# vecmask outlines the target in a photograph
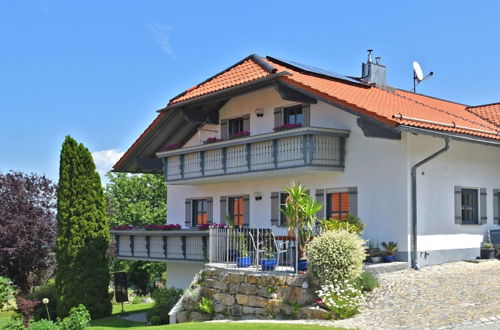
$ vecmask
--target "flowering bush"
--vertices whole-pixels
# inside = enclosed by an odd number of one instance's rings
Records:
[[[217,228],[224,229],[226,226],[223,224],[212,224],[208,223],[206,224],[202,224],[198,225],[198,229],[201,230],[208,230],[210,228]]]
[[[167,145],[161,149],[164,151],[171,150],[180,148],[182,145],[179,143],[174,143],[172,144]]]
[[[321,289],[317,291],[317,293],[321,300],[328,309],[336,314],[337,317],[341,319],[347,318],[357,313],[360,305],[364,302],[364,297],[360,289],[358,289],[349,279],[336,284],[331,284],[322,286]]]
[[[215,137],[212,137],[208,138],[202,142],[205,144],[213,143],[221,141],[221,139]]]
[[[284,124],[273,128],[273,130],[277,132],[278,131],[288,130],[290,129],[302,127],[302,124],[298,123],[300,124]]]
[[[308,269],[313,278],[317,279],[320,285],[340,283],[347,280],[353,280],[362,274],[362,267],[365,256],[364,240],[357,234],[348,232],[344,230],[327,231],[316,237],[309,243],[307,249]]]
[[[117,230],[131,230],[135,229],[135,227],[131,225],[116,225],[118,226],[114,226],[110,229]]]
[[[177,230],[181,229],[181,225],[177,224],[158,225],[153,224],[149,224],[144,226],[144,229],[148,231],[158,230],[163,231],[173,230]]]
[[[233,139],[249,136],[250,134],[250,132],[246,131],[240,131],[242,132],[238,132],[230,135],[229,138],[229,139]]]

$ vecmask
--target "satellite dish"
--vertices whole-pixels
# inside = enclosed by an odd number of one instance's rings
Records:
[[[424,80],[424,76],[423,71],[421,67],[417,61],[413,61],[413,65],[414,75],[416,79],[420,82],[420,81]]]

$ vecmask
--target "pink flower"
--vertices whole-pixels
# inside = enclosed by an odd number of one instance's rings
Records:
[[[295,128],[302,127],[302,124],[298,123],[300,124],[284,124],[273,128],[274,131],[281,131]]]

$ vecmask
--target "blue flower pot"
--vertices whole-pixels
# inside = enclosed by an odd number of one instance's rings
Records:
[[[249,267],[251,264],[251,257],[237,257],[237,267],[244,268]]]
[[[307,260],[299,260],[298,263],[298,270],[301,271],[307,271],[308,267]]]
[[[265,259],[261,260],[261,266],[263,271],[271,271],[275,269],[276,265],[276,259]]]
[[[395,259],[393,255],[385,255],[387,256],[383,256],[383,261],[386,262],[391,262],[395,261]]]

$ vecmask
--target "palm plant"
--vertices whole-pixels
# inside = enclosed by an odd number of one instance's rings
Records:
[[[307,243],[313,238],[315,230],[317,212],[321,210],[323,206],[311,197],[303,185],[292,182],[289,186],[284,188],[288,195],[285,202],[282,206],[281,211],[287,219],[287,228],[297,233],[298,257],[300,259],[304,259],[306,247]]]
[[[388,256],[392,256],[393,255],[399,251],[399,247],[398,249],[397,244],[396,242],[389,241],[387,244],[385,241],[381,243],[381,244],[385,251]]]

